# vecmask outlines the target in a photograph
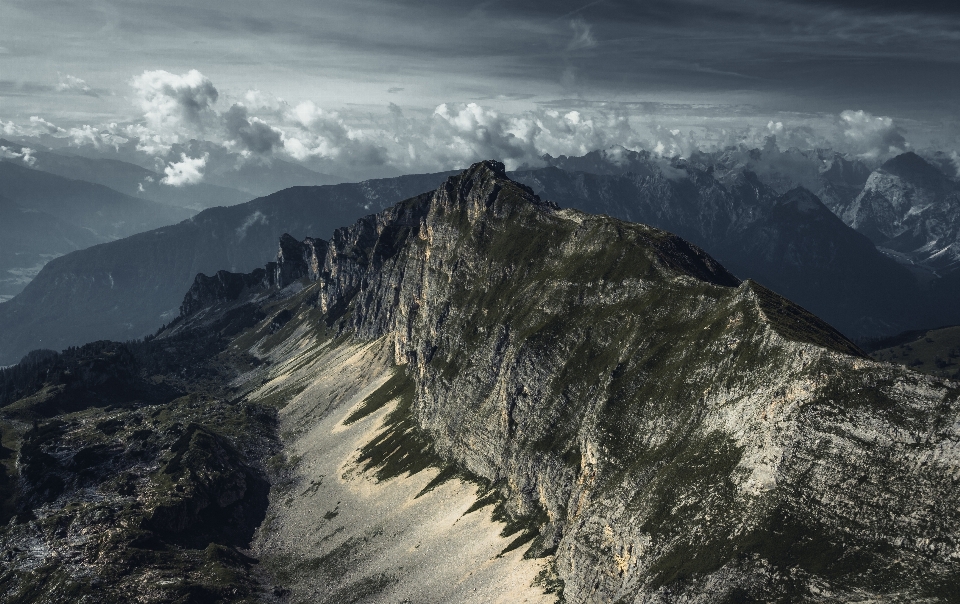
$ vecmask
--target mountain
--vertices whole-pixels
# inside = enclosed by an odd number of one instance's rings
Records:
[[[101,241],[108,241],[180,221],[191,216],[194,212],[181,208],[134,198],[104,186],[84,181],[69,179],[25,167],[14,162],[0,162],[0,194],[25,208],[40,211],[88,230]]]
[[[933,315],[942,309],[931,309],[924,294],[908,271],[880,253],[866,237],[850,229],[811,192],[799,187],[776,199],[766,216],[744,228],[728,246],[719,245],[717,254],[734,272],[754,279],[813,311],[844,332],[861,338],[867,334],[895,333],[911,325],[922,325],[937,321]]]
[[[26,209],[5,198],[0,197],[0,303],[21,291],[29,281],[33,279],[45,263],[52,258],[96,244],[100,241],[94,234],[87,230],[39,211]]]
[[[193,214],[189,210],[131,197],[104,186],[80,180],[72,180],[26,167],[20,162],[0,161],[0,194],[4,199],[0,204],[0,301],[4,301],[22,290],[52,258],[99,243],[115,240],[138,232],[177,222]]]
[[[958,496],[960,409],[956,384],[872,360],[825,322],[759,285],[739,280],[696,246],[659,229],[557,207],[507,178],[502,164],[484,161],[437,188],[335,231],[329,240],[284,238],[276,262],[249,274],[197,276],[177,321],[146,342],[93,344],[61,354],[38,353],[0,374],[6,454],[3,496],[10,521],[0,528],[8,551],[0,576],[5,601],[121,599],[135,587],[140,601],[483,602],[680,602],[953,601],[960,588]]]
[[[909,152],[889,160],[871,174],[862,191],[849,205],[839,208],[838,212],[845,222],[871,239],[878,247],[886,249],[906,263],[912,263],[942,275],[960,269],[960,185],[915,153]]]
[[[954,379],[960,379],[960,326],[949,326],[936,329],[911,331],[889,338],[880,339],[870,343],[871,356],[878,360],[904,365],[916,371]]]
[[[136,164],[142,168],[161,175],[170,164],[182,163],[184,155],[193,159],[204,158],[201,183],[244,193],[248,199],[294,186],[313,186],[342,183],[344,179],[337,176],[318,172],[300,164],[271,156],[247,155],[229,150],[221,145],[207,141],[190,140],[186,143],[173,145],[167,150],[140,148],[137,138],[114,146],[83,144],[65,144],[54,139],[47,144],[58,143],[52,151],[58,154],[98,160],[107,159]]]
[[[446,175],[437,173],[322,187],[296,187],[231,207],[211,208],[183,222],[75,252],[49,262],[21,293],[0,307],[0,364],[12,364],[33,348],[59,349],[103,338],[124,339],[142,337],[175,317],[184,291],[189,287],[196,273],[222,270],[245,271],[261,264],[274,253],[276,238],[285,232],[327,234],[361,216],[436,186]],[[35,175],[43,173],[20,169]]]
[[[30,157],[34,160],[28,167],[71,179],[100,184],[129,196],[199,211],[211,207],[236,204],[249,200],[253,195],[230,188],[201,183],[177,187],[166,185],[161,182],[164,176],[135,164],[114,159],[96,158],[45,151],[32,151]],[[0,145],[19,152],[24,149],[21,145],[0,138]]]
[[[264,196],[279,190],[295,186],[316,186],[342,183],[343,179],[333,175],[317,172],[299,164],[275,157],[243,156],[238,153],[229,152],[220,146],[209,142],[193,140],[186,144],[173,146],[164,156],[165,161],[175,163],[181,161],[183,155],[194,158],[206,156],[206,163],[204,167],[204,182],[222,187],[227,187],[240,190],[254,196]]]
[[[801,188],[779,195],[750,171],[727,172],[720,181],[712,170],[676,160],[662,167],[652,164],[642,174],[608,175],[564,171],[554,168],[518,173],[513,176],[541,195],[567,207],[647,224],[671,231],[707,250],[742,278],[750,278],[802,304],[851,337],[887,335],[948,319],[937,314],[957,315],[954,307],[935,308],[909,271],[875,249],[871,242],[838,219],[812,194]]]
[[[932,294],[924,294],[907,270],[874,249],[864,237],[832,217],[816,202],[816,211],[798,211],[749,171],[729,172],[720,181],[713,172],[682,161],[666,162],[634,155],[631,160],[638,172],[602,175],[551,168],[517,172],[513,177],[559,205],[644,223],[676,233],[709,251],[743,278],[751,278],[803,304],[852,337],[891,335],[905,330],[960,320],[955,305],[930,303]],[[274,240],[283,232],[324,234],[370,211],[433,187],[440,176],[384,180],[319,189],[294,189],[228,209],[221,208],[202,213],[191,222],[77,254],[54,263],[23,296],[0,310],[0,325],[10,329],[0,341],[0,362],[13,362],[33,347],[61,348],[105,336],[118,339],[142,336],[174,317],[181,292],[197,272],[247,271],[271,254]],[[953,297],[952,288],[940,288],[936,301]],[[385,187],[393,192],[370,193]]]
[[[835,213],[840,213],[842,208],[853,202],[863,189],[872,171],[859,159],[851,160],[836,152],[828,158],[825,158],[824,163],[819,175],[819,186],[816,190],[818,197]]]

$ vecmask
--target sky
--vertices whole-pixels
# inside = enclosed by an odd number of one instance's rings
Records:
[[[196,139],[258,162],[277,156],[349,178],[457,168],[482,158],[497,157],[512,167],[535,163],[543,153],[575,155],[616,145],[671,155],[731,144],[760,145],[773,134],[780,146],[827,147],[873,159],[910,149],[934,148],[950,153],[960,149],[960,3],[934,1],[804,0],[641,0],[466,2],[459,0],[278,0],[273,3],[151,0],[0,0],[0,134],[18,142],[135,150],[174,170],[178,184],[202,180],[204,155],[177,146]]]

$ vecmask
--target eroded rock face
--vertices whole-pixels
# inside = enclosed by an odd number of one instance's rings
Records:
[[[272,279],[268,279],[267,271],[263,269],[258,269],[248,274],[232,273],[224,270],[218,271],[214,276],[209,277],[201,273],[197,275],[194,283],[188,291],[180,308],[180,316],[189,316],[202,309],[224,302],[235,300],[252,288],[260,288],[273,286],[276,282],[274,275],[269,275]]]
[[[960,262],[960,188],[938,169],[910,151],[890,160],[870,175],[861,193],[847,206],[839,209],[840,215],[849,225],[866,235],[879,246],[904,255],[911,261],[945,273],[956,269]]]
[[[231,381],[209,405],[179,398],[177,416],[135,405],[156,448],[134,479],[164,498],[149,500],[155,514],[134,516],[158,540],[167,529],[182,535],[207,524],[204,514],[232,510],[255,494],[256,446],[234,455],[230,442],[263,442],[257,409],[283,404],[283,396],[311,397],[309,374],[325,377],[310,355],[336,356],[371,341],[384,346],[404,376],[404,414],[381,434],[370,425],[370,442],[415,443],[418,469],[438,459],[494,486],[512,516],[534,519],[540,530],[529,551],[549,558],[567,602],[950,601],[960,590],[960,483],[960,385],[872,361],[840,334],[805,310],[751,281],[741,282],[700,249],[665,231],[559,208],[505,177],[502,164],[484,161],[437,189],[337,230],[329,242],[287,246],[275,268],[287,263],[293,283],[251,288],[187,316],[156,338],[151,356],[207,336],[221,363],[242,364],[248,369],[221,374],[199,361],[212,355],[189,349],[197,360],[165,371],[166,380],[193,370],[188,388]],[[36,467],[73,462],[77,469],[54,472],[64,483],[39,484],[32,495],[67,510],[63,493],[84,468],[109,458],[119,436],[93,441],[83,425],[68,460],[50,443],[37,446]],[[326,384],[333,397],[297,401],[303,422],[332,423],[332,400],[369,389],[352,374],[346,382]],[[809,200],[795,198],[787,210],[810,210]],[[315,426],[290,426],[301,435]],[[60,529],[51,521],[44,538]],[[282,517],[283,501],[271,506]],[[239,435],[224,439],[228,426]],[[104,435],[118,427],[105,422]]]
[[[499,485],[516,515],[541,516],[544,550],[553,552],[567,602],[689,602],[948,597],[960,588],[957,512],[960,426],[959,386],[868,360],[855,346],[814,316],[754,283],[740,282],[699,249],[661,230],[557,208],[504,177],[502,165],[487,161],[448,181],[432,195],[412,199],[335,233],[317,274],[317,302],[328,324],[362,339],[392,336],[396,360],[415,381],[414,418],[441,456]]]
[[[327,251],[327,241],[307,237],[302,243],[288,234],[284,234],[281,238],[273,275],[273,284],[282,288],[302,278],[306,277],[312,280],[316,280],[319,272],[319,265]]]

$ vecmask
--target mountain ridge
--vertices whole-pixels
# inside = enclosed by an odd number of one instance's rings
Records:
[[[133,430],[146,430],[151,448],[126,481],[102,480],[103,502],[69,507],[76,471],[46,459],[65,486],[38,513],[42,523],[11,522],[10,533],[74,551],[55,531],[73,513],[92,536],[108,514],[93,515],[94,506],[120,505],[129,487],[158,519],[115,538],[121,549],[151,542],[155,553],[130,566],[127,581],[202,556],[234,570],[208,576],[188,564],[167,584],[147,584],[143,598],[156,602],[184,592],[251,595],[250,572],[227,551],[180,541],[174,527],[197,521],[190,505],[246,502],[231,485],[270,455],[272,493],[248,552],[256,557],[274,596],[333,603],[357,593],[372,602],[391,602],[419,592],[439,601],[483,602],[507,593],[506,577],[532,577],[528,563],[540,568],[541,601],[698,602],[831,601],[874,599],[949,601],[960,585],[960,517],[957,513],[960,425],[960,385],[867,359],[850,341],[797,305],[749,281],[740,281],[699,248],[663,230],[554,206],[506,177],[501,164],[486,161],[444,181],[440,187],[335,230],[330,240],[284,238],[276,261],[244,277],[197,277],[184,300],[184,315],[138,349],[146,361],[159,354],[167,375],[140,377],[189,389],[216,383],[231,402],[185,397],[166,403],[116,403],[22,436],[39,464],[56,431],[66,431],[64,460],[77,458],[87,426],[102,425],[140,452]],[[169,467],[182,489],[155,500],[156,469],[203,458],[221,459],[214,484]],[[258,419],[277,409],[275,448],[244,446],[248,459],[228,453],[216,431],[229,429],[242,444],[266,427]],[[58,391],[56,383],[23,379],[41,392],[4,411],[24,417]],[[466,534],[449,532],[484,508],[504,526]],[[46,594],[75,580],[65,565],[35,588]],[[34,562],[36,548],[15,553],[7,578]],[[100,449],[82,456],[87,469],[107,467],[109,455]],[[469,583],[465,558],[486,569],[486,583]],[[363,502],[382,496],[392,504],[375,510]],[[492,591],[458,592],[461,581]],[[54,381],[67,373],[43,371],[33,372]],[[212,544],[237,542],[218,532]]]

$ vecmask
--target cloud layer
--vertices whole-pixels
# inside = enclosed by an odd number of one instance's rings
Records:
[[[485,158],[501,159],[510,168],[544,165],[544,156],[579,156],[598,149],[645,149],[663,157],[687,157],[698,151],[771,145],[784,149],[830,148],[876,162],[911,148],[908,128],[892,117],[851,109],[834,114],[766,113],[747,106],[704,106],[687,104],[590,102],[576,99],[546,103],[530,109],[506,110],[484,102],[442,102],[428,111],[388,103],[379,110],[326,110],[311,99],[293,103],[261,90],[222,93],[210,78],[195,69],[182,74],[148,70],[130,81],[142,118],[131,123],[64,128],[36,115],[25,124],[2,122],[3,131],[103,149],[135,148],[137,152],[155,158],[156,169],[164,171],[163,185],[184,186],[203,181],[206,170],[229,170],[235,161],[271,162],[274,158],[296,161],[321,172],[352,179],[456,169]],[[591,31],[584,24],[572,26],[578,46],[584,50]],[[947,155],[957,149],[945,148]]]

